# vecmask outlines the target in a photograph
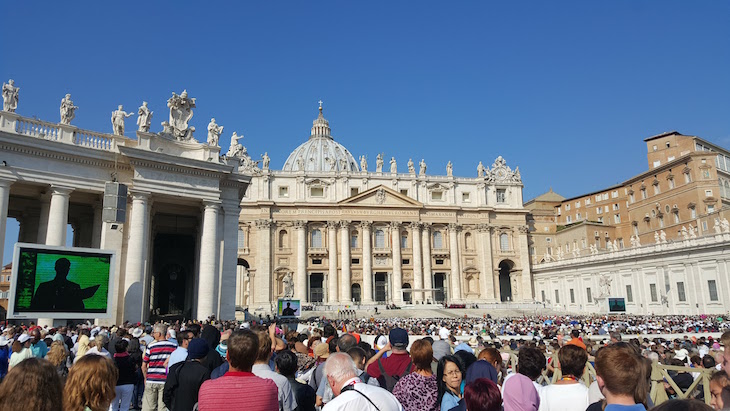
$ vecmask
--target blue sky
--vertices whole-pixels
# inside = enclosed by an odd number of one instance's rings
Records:
[[[104,2],[12,2],[5,4],[0,51],[0,79],[13,78],[21,89],[18,113],[58,122],[58,104],[65,93],[71,93],[78,110],[74,124],[82,128],[111,132],[110,113],[120,103],[133,112],[145,99],[155,113],[152,131],[159,131],[167,115],[166,101],[172,93],[186,89],[198,101],[193,123],[200,141],[211,116],[226,128],[220,144],[226,148],[233,130],[245,135],[242,142],[254,157],[268,151],[274,168],[280,168],[291,151],[307,138],[321,98],[335,137],[357,157],[364,153],[372,164],[378,151],[395,157],[404,168],[408,158],[427,160],[429,173],[444,174],[447,161],[453,161],[455,176],[474,176],[479,160],[489,166],[499,154],[522,172],[525,201],[551,188],[568,197],[617,183],[647,168],[644,137],[675,129],[730,148],[730,1],[666,1],[558,2],[431,2],[129,2],[109,6]],[[127,134],[133,136],[134,118],[127,120]]]

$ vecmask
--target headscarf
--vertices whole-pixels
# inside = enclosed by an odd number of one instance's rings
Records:
[[[90,348],[89,345],[90,341],[89,337],[85,335],[81,335],[78,340],[78,349],[76,354],[76,358],[79,358],[83,356],[87,353]]]
[[[507,379],[503,385],[503,391],[504,411],[537,411],[540,403],[540,399],[536,389],[531,379],[523,374],[514,374]]]

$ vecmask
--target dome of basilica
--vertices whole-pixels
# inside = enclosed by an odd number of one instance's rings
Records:
[[[323,117],[321,103],[320,101],[319,113],[318,117],[313,121],[310,138],[305,142],[296,148],[288,157],[282,169],[284,171],[326,172],[331,171],[359,171],[356,161],[352,154],[343,146],[335,141],[331,135],[331,130],[329,126],[329,122]]]

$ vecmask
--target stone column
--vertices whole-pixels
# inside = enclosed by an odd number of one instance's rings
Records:
[[[51,196],[48,218],[48,223],[45,244],[56,246],[65,246],[68,221],[69,195],[73,190],[73,188],[53,186]]]
[[[129,191],[132,196],[132,207],[128,226],[129,236],[127,243],[127,255],[124,276],[124,315],[123,319],[132,322],[144,322],[145,311],[143,307],[144,303],[145,275],[147,266],[149,221],[150,192]]]
[[[304,302],[308,301],[307,284],[307,221],[295,221],[294,225],[297,237],[297,269],[294,284],[294,298]]]
[[[481,257],[480,289],[481,299],[493,302],[496,298],[493,278],[494,278],[491,237],[491,227],[487,224],[479,224],[477,228],[479,235],[479,246]]]
[[[342,271],[340,287],[340,301],[344,304],[351,304],[351,257],[349,239],[350,236],[349,231],[350,221],[340,221],[341,235],[341,269]]]
[[[0,180],[0,263],[4,262],[3,261],[4,253],[5,237],[7,222],[7,218],[9,202],[10,187],[13,182],[6,180]]]
[[[327,302],[330,304],[336,304],[338,300],[337,261],[337,224],[333,221],[329,221],[327,224],[328,233],[327,237],[328,245],[328,254],[329,272],[327,278],[327,291],[328,289]]]
[[[255,224],[258,231],[256,245],[258,251],[256,260],[255,273],[249,271],[251,277],[253,277],[253,290],[249,297],[249,306],[257,306],[270,307],[272,277],[271,262],[271,229],[273,224],[271,220],[265,219],[256,220]],[[249,241],[249,245],[253,244]]]
[[[204,208],[203,213],[202,230],[200,244],[199,270],[198,287],[197,318],[202,320],[211,315],[216,313],[217,301],[216,295],[217,285],[216,265],[218,257],[218,216],[221,203],[217,201],[204,200],[203,203]]]
[[[238,251],[238,239],[240,208],[238,201],[226,201],[222,203],[224,215],[223,218],[223,235],[224,239],[223,244],[221,279],[220,286],[220,309],[219,318],[225,320],[231,320],[235,319],[237,273]]]
[[[429,289],[433,288],[433,277],[431,265],[431,261],[430,232],[430,223],[423,223],[422,225],[423,229],[421,235],[423,258],[423,275],[424,283],[423,288]],[[424,297],[426,301],[434,302],[434,291],[427,291]]]
[[[393,289],[392,299],[395,304],[402,304],[403,299],[401,289],[402,291],[402,262],[400,236],[400,223],[394,222],[391,225],[392,260],[393,276],[392,275]]]
[[[39,219],[37,237],[35,242],[38,244],[45,244],[46,237],[48,225],[48,221],[50,205],[50,193],[46,192],[40,195],[40,215]]]
[[[411,236],[413,248],[413,273],[414,281],[413,288],[418,289],[423,288],[422,258],[421,239],[421,222],[415,222],[411,224],[412,232]],[[423,301],[423,292],[417,291],[412,293],[413,302],[416,303]]]
[[[528,225],[518,227],[519,235],[519,243],[520,251],[519,249],[520,263],[522,267],[521,274],[521,292],[519,297],[524,301],[533,301],[532,276],[530,270],[530,265],[529,248],[527,236],[528,230]]]
[[[461,293],[460,256],[458,242],[458,232],[460,228],[456,223],[450,223],[448,227],[450,237],[449,241],[450,259],[451,273],[450,277],[451,293],[449,297],[449,301],[461,301],[462,298]]]
[[[362,302],[365,304],[373,304],[373,284],[372,261],[371,226],[373,222],[366,221],[361,222],[362,234],[362,261],[363,273],[362,272],[363,279],[363,298]]]

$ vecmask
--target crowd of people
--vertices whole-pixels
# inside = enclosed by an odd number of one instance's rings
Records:
[[[432,335],[439,327],[444,326],[459,335],[528,336],[536,336],[542,338],[553,338],[561,333],[577,328],[587,335],[605,335],[612,331],[633,335],[648,334],[672,334],[722,332],[730,330],[730,317],[701,315],[693,316],[636,316],[630,315],[552,316],[529,316],[502,318],[492,318],[486,314],[482,317],[446,318],[382,318],[374,317],[355,319],[343,319],[354,332],[372,335],[387,334],[390,329],[397,326],[406,329],[410,335]],[[317,325],[322,319],[313,319],[308,325]]]
[[[0,337],[0,410],[88,411],[141,409],[145,411],[159,410],[334,411],[338,410],[417,411],[566,411],[701,410],[730,408],[730,331],[715,340],[710,336],[681,336],[631,335],[630,330],[721,331],[726,329],[723,317],[599,317],[528,317],[517,319],[454,319],[320,320],[291,329],[272,323],[225,321],[129,324],[112,327],[84,325],[54,329],[35,326],[8,326]],[[652,376],[653,362],[685,368],[670,369],[671,380]],[[372,345],[363,338],[364,333],[377,334]],[[709,381],[710,399],[705,398],[703,381]],[[590,334],[606,336],[598,339],[585,338]],[[596,375],[585,376],[592,365]]]

